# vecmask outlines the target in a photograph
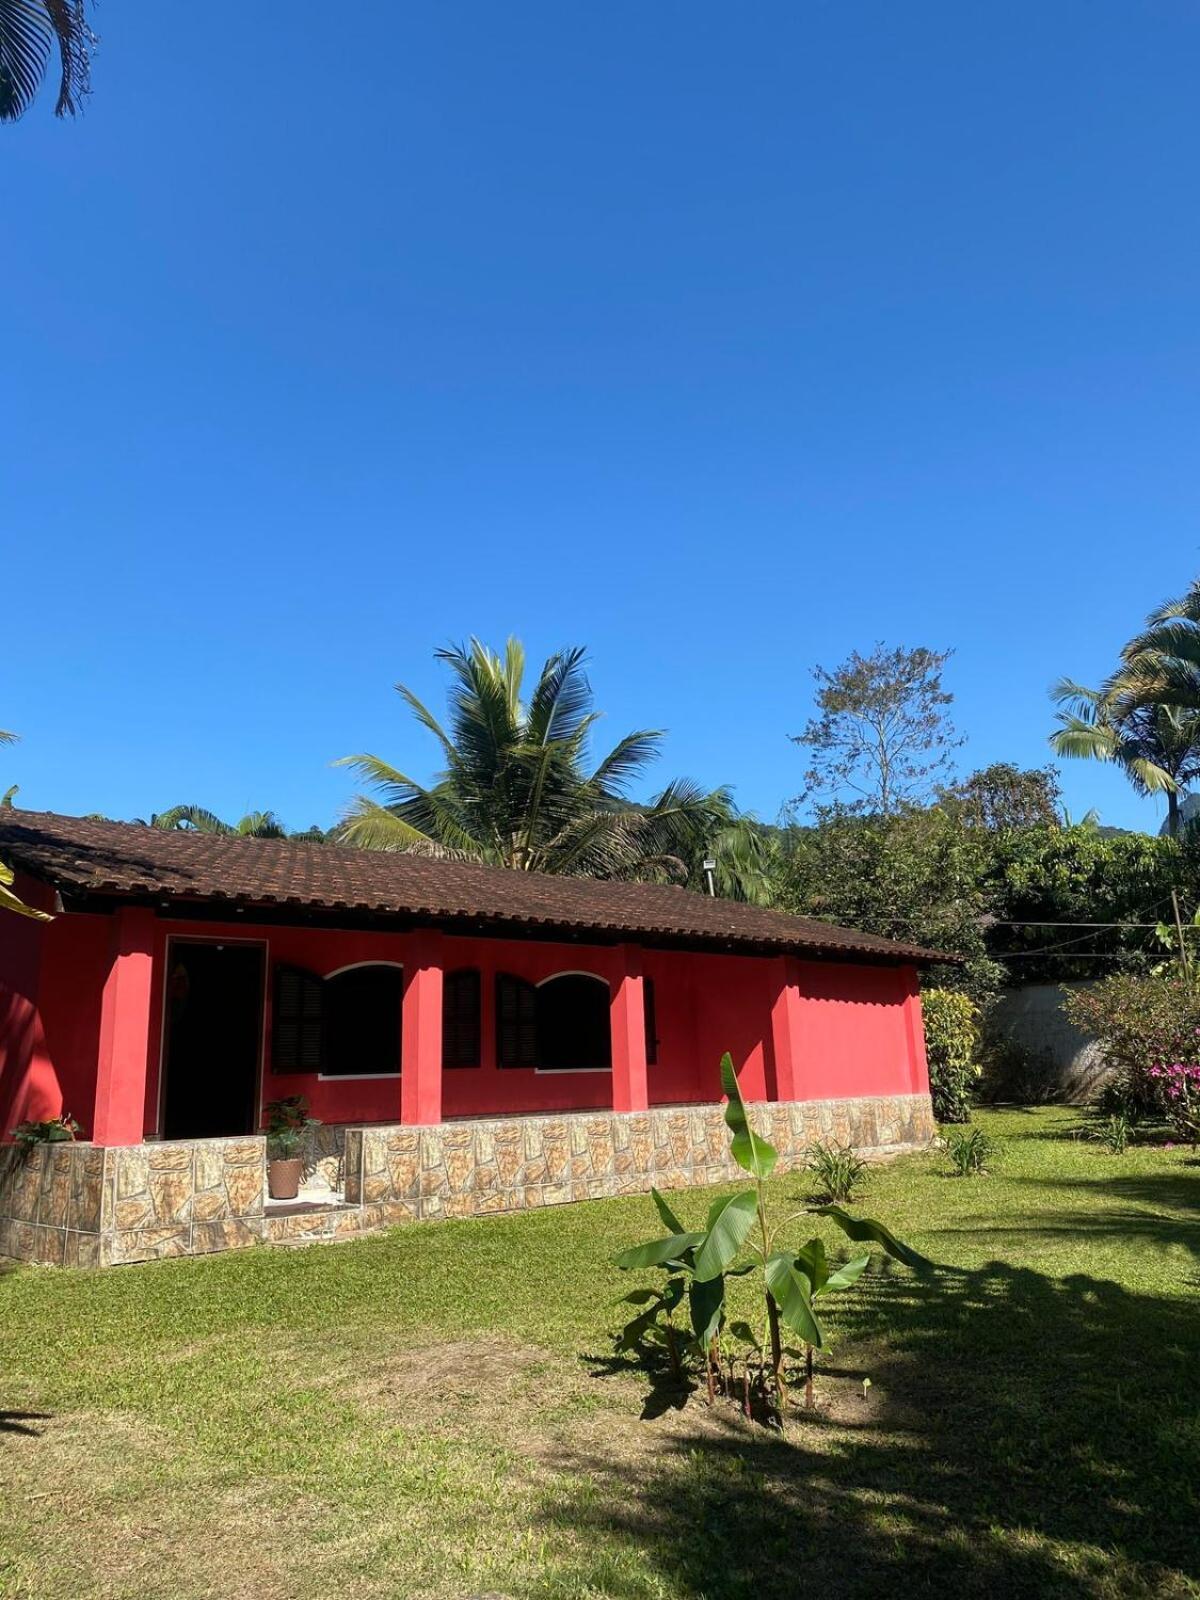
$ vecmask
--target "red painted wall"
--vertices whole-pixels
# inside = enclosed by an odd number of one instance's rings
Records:
[[[100,995],[108,962],[109,918],[99,916],[61,915],[48,924],[0,912],[0,1130],[5,1138],[22,1119],[43,1120],[69,1112],[82,1124],[85,1138],[91,1134],[99,1032]],[[27,903],[49,910],[53,900],[40,885],[19,877],[14,887]]]
[[[807,1099],[833,1098],[919,1092],[928,1090],[917,976],[914,968],[857,967],[829,963],[799,962],[801,996],[800,1095]]]
[[[69,1109],[91,1133],[99,1039],[101,996],[112,953],[112,919],[71,913],[43,926],[17,917],[0,917],[0,1112],[4,1133],[21,1117],[54,1115]],[[771,1007],[780,968],[772,959],[645,950],[642,971],[654,982],[659,1052],[647,1075],[652,1105],[718,1100],[721,1052],[730,1050],[749,1098],[767,1099],[775,1092]],[[799,962],[801,1093],[808,1099],[920,1091],[927,1086],[916,974],[912,969]],[[446,936],[442,940],[445,970],[476,965],[482,973],[482,1065],[476,1069],[447,1069],[442,1078],[445,1117],[609,1107],[613,1100],[608,1072],[550,1073],[496,1068],[494,1035],[494,975],[500,970],[536,983],[561,972],[585,971],[614,984],[621,969],[621,952],[612,948]],[[411,935],[163,921],[157,923],[144,1131],[153,1135],[159,1126],[162,1021],[168,939],[263,942],[270,972],[278,962],[296,965],[325,976],[353,964],[384,960],[403,966],[413,943]],[[260,1103],[293,1093],[305,1094],[315,1115],[328,1122],[399,1121],[399,1078],[334,1078],[270,1073],[270,994],[267,990]]]

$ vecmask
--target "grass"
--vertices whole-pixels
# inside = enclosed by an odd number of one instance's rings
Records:
[[[1120,1157],[1070,1135],[1072,1113],[1046,1109],[979,1115],[998,1150],[990,1176],[955,1181],[941,1152],[873,1171],[861,1203],[942,1265],[930,1281],[876,1268],[830,1310],[837,1341],[820,1371],[821,1414],[794,1418],[783,1438],[656,1388],[637,1364],[611,1356],[616,1299],[631,1283],[607,1264],[612,1251],[658,1231],[649,1199],[631,1198],[486,1220],[412,1227],[366,1241],[294,1251],[266,1250],[88,1274],[21,1269],[1,1277],[3,1364],[0,1386],[0,1595],[25,1600],[324,1600],[329,1594],[434,1600],[491,1594],[529,1600],[780,1600],[804,1591],[866,1599],[899,1588],[918,1596],[1200,1596],[1199,1166],[1190,1153],[1132,1146]],[[800,1174],[773,1181],[781,1202],[806,1191]],[[709,1194],[677,1199],[685,1218],[702,1216]]]

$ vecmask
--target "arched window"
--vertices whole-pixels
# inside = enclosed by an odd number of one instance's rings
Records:
[[[536,1013],[537,1065],[542,1070],[609,1070],[611,1066],[611,1032],[608,984],[588,974],[568,973],[549,979],[538,987]]]
[[[401,1016],[403,977],[401,969],[393,965],[371,964],[353,967],[329,977],[324,984],[324,1040],[322,1070],[323,1076],[393,1076],[400,1071]]]
[[[481,1065],[481,981],[478,969],[468,968],[445,974],[443,985],[443,1066],[447,1068],[475,1068]]]

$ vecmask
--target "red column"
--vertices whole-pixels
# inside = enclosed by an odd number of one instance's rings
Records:
[[[126,907],[113,914],[112,962],[102,992],[98,1066],[91,1140],[100,1145],[128,1145],[142,1142],[145,1129],[145,1104],[150,1052],[150,1020],[154,966],[155,916],[151,908]]]
[[[642,1111],[648,1109],[648,1093],[642,953],[638,946],[622,945],[619,949],[619,967],[611,989],[610,1001],[613,1109],[619,1112]]]
[[[918,975],[915,969],[904,969],[905,995],[903,1002],[909,1055],[909,1074],[912,1093],[929,1093],[929,1082],[922,1008]]]
[[[803,998],[800,985],[799,964],[795,957],[781,956],[772,961],[771,1033],[774,1074],[772,1097],[777,1101],[791,1101],[803,1098],[802,1017]]]
[[[404,976],[401,1049],[401,1123],[434,1125],[442,1121],[442,1056],[443,978],[442,938],[436,930],[424,930],[409,937],[404,963]]]

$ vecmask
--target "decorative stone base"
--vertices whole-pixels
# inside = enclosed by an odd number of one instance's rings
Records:
[[[273,1210],[265,1201],[265,1141],[261,1136],[104,1148],[81,1143],[0,1148],[0,1254],[24,1262],[89,1267],[199,1254],[263,1243],[298,1243],[351,1237],[399,1222],[487,1214],[673,1187],[722,1183],[742,1175],[729,1156],[722,1106],[716,1104],[624,1114],[604,1111],[457,1121],[431,1127],[384,1125],[323,1128],[308,1161],[319,1186],[324,1177],[330,1204]],[[859,1099],[752,1105],[754,1125],[780,1152],[780,1171],[796,1168],[816,1139],[849,1144],[868,1156],[885,1157],[928,1146],[936,1131],[928,1094]],[[344,1200],[334,1189],[344,1173]]]
[[[484,1214],[675,1187],[726,1182],[742,1175],[730,1155],[722,1105],[715,1104],[622,1114],[605,1111],[450,1122],[433,1127],[372,1126],[347,1129],[345,1147],[346,1201],[390,1209],[386,1220]],[[799,1166],[817,1139],[852,1145],[867,1155],[886,1156],[928,1146],[936,1131],[927,1094],[863,1099],[757,1104],[749,1108],[755,1128],[779,1150],[781,1171]]]
[[[128,1147],[97,1147],[84,1142],[0,1147],[0,1256],[53,1265],[96,1266],[206,1253],[261,1241],[265,1187],[265,1139],[249,1138],[147,1143]]]

